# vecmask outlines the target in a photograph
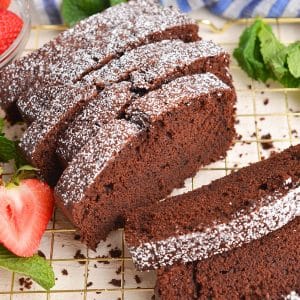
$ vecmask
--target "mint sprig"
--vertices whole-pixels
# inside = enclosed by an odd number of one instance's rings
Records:
[[[101,11],[108,7],[109,7],[110,3],[109,0],[63,0],[61,10],[62,16],[64,21],[66,25],[71,26],[72,26],[81,20]]]
[[[288,46],[283,45],[276,37],[273,32],[271,27],[265,23],[260,19],[257,19],[251,26],[245,29],[240,38],[239,44],[238,48],[235,49],[233,54],[241,68],[252,78],[259,81],[265,82],[269,79],[276,80],[286,87],[300,87],[300,42],[297,42]]]
[[[27,258],[19,257],[13,254],[1,245],[0,246],[0,267],[11,271],[25,275],[30,277],[42,287],[47,290],[51,289],[55,283],[55,278],[53,270],[49,263],[43,258],[37,255]]]

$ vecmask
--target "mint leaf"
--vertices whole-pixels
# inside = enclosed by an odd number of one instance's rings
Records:
[[[273,73],[277,79],[282,78],[289,70],[285,67],[286,55],[286,49],[284,45],[277,40],[272,31],[271,27],[263,23],[258,34],[260,42],[260,51],[263,58],[264,62]]]
[[[0,136],[3,132],[4,128],[4,119],[2,118],[0,118]]]
[[[270,73],[267,69],[264,63],[262,56],[260,52],[260,46],[258,37],[258,33],[262,26],[263,26],[263,22],[260,20],[256,20],[253,24],[244,31],[240,38],[239,44],[238,48],[235,49],[233,54],[236,59],[243,70],[246,71],[249,76],[257,80],[260,80],[264,82],[270,77]]]
[[[280,82],[283,86],[292,88],[300,86],[300,42],[297,42],[287,47],[280,42],[273,33],[271,26],[265,24],[262,20],[258,19],[249,27],[245,29],[240,38],[238,48],[235,49],[233,54],[241,68],[251,77],[264,82],[268,79],[271,78]]]
[[[127,2],[127,0],[110,0],[110,5],[112,6],[117,5],[124,2]]]
[[[62,16],[64,21],[68,26],[72,26],[81,20],[101,11],[108,7],[109,7],[109,0],[63,0],[61,10]]]
[[[7,162],[12,159],[15,159],[17,155],[17,153],[16,142],[10,140],[5,137],[6,136],[0,135],[0,162]]]
[[[290,45],[287,49],[287,63],[290,73],[296,78],[300,78],[300,42],[296,42],[296,43]]]
[[[53,287],[55,283],[55,278],[53,270],[49,263],[43,258],[37,255],[27,258],[18,257],[9,251],[0,244],[0,267],[15,272],[29,276],[36,282],[41,286],[47,290]]]

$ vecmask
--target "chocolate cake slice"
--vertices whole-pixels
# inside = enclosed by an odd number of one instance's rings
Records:
[[[184,179],[194,175],[200,166],[207,164],[223,156],[231,144],[234,133],[234,114],[235,94],[233,89],[229,87],[212,74],[206,73],[182,77],[163,85],[160,89],[152,91],[141,97],[136,98],[116,121],[111,121],[100,127],[95,137],[90,139],[69,164],[63,173],[55,188],[57,203],[70,218],[74,224],[79,230],[84,241],[92,248],[112,230],[121,225],[125,211],[140,205],[147,205],[151,202],[166,197],[173,188],[182,186]],[[120,148],[114,149],[115,140],[123,128],[119,129],[116,122],[121,120],[137,127],[136,133],[126,138]]]
[[[137,95],[159,87],[163,83],[169,82],[177,77],[190,74],[205,72],[209,70],[215,74],[231,83],[231,78],[227,71],[229,60],[228,54],[220,47],[209,41],[202,41],[191,43],[184,43],[178,39],[173,41],[164,41],[143,46],[126,53],[119,60],[114,60],[99,70],[88,75],[87,81],[91,84],[96,81],[98,86],[104,87],[108,84],[115,83],[121,80],[131,80],[131,86],[126,84],[126,91],[122,92],[122,87],[116,89],[116,93],[121,94],[121,98],[117,99],[111,92],[102,94],[104,99],[101,99],[101,95],[86,107],[82,113],[74,121],[61,136],[58,142],[57,154],[65,166],[89,139],[96,133],[103,118],[107,115],[106,111],[114,109],[115,101],[123,101],[123,95],[127,100],[125,101],[132,101]],[[112,97],[111,104],[106,108],[102,107],[109,101],[109,97]],[[112,110],[111,115],[117,116],[120,111],[114,112]],[[27,108],[27,114],[32,110]],[[31,114],[39,115],[35,111]]]
[[[181,39],[188,42],[198,40],[198,27],[195,22],[175,10],[168,8],[162,8],[153,1],[136,0],[126,4],[110,8],[105,12],[91,17],[61,35],[38,50],[21,59],[1,70],[0,75],[1,92],[0,97],[0,105],[7,113],[16,111],[15,102],[21,97],[26,97],[27,88],[38,81],[43,85],[51,85],[55,83],[65,84],[79,80],[87,73],[104,65],[112,59],[121,55],[126,51],[145,44],[166,39]]]
[[[127,218],[125,234],[127,244],[137,268],[142,270],[163,267],[179,262],[185,263],[203,259],[224,252],[261,237],[283,226],[300,214],[300,144],[275,155],[268,159],[249,166],[200,188],[185,194],[170,198],[146,207],[138,208],[127,214]]]
[[[21,139],[19,145],[20,148],[28,162],[38,168],[42,177],[51,185],[55,184],[62,170],[58,160],[55,155],[56,143],[58,135],[63,129],[67,128],[68,124],[77,112],[81,111],[84,106],[98,95],[96,87],[92,86],[83,86],[80,84],[76,84],[72,86],[65,85],[57,87],[53,87],[54,91],[56,97],[52,101],[51,107],[40,114],[39,118],[28,127]],[[56,92],[58,88],[60,92]]]
[[[300,293],[300,249],[299,245],[300,237],[300,216],[296,219],[278,230],[273,232],[259,240],[254,241],[241,247],[235,249],[199,262],[190,263],[187,265],[175,265],[170,268],[162,269],[158,270],[158,274],[157,285],[161,300],[231,299],[235,300],[246,299],[299,299]]]
[[[125,110],[137,95],[132,92],[132,83],[124,81],[117,84],[114,84],[106,88],[94,99],[88,104],[82,112],[75,117],[74,121],[70,123],[65,131],[61,133],[58,139],[56,153],[62,165],[66,167],[68,163],[80,150],[92,137],[96,135],[100,127],[120,117],[125,114]]]

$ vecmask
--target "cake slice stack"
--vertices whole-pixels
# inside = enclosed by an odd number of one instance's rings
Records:
[[[21,117],[29,125],[21,139],[19,146],[29,163],[38,168],[42,178],[54,186],[57,203],[79,230],[83,240],[92,248],[112,230],[123,225],[125,210],[147,205],[167,196],[174,188],[182,186],[185,179],[195,174],[200,167],[224,157],[235,136],[234,119],[236,96],[228,70],[229,54],[211,41],[202,41],[198,35],[198,26],[195,22],[172,8],[163,8],[155,1],[135,0],[113,7],[82,22],[31,54],[20,59],[0,72],[1,91],[0,104],[12,120]]]

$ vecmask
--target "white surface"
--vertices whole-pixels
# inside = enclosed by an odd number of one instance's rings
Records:
[[[122,235],[124,231],[120,230],[111,234],[106,241],[99,245],[96,253],[87,249],[84,245],[74,239],[74,232],[46,232],[40,248],[44,252],[48,259],[52,259],[57,278],[56,285],[48,295],[37,285],[33,285],[32,290],[26,290],[24,294],[19,294],[20,288],[17,274],[12,286],[12,273],[0,270],[0,299],[21,300],[19,299],[38,300],[48,299],[55,300],[72,300],[95,299],[116,300],[120,297],[127,300],[142,300],[151,299],[155,282],[155,276],[153,272],[147,273],[140,273],[135,271],[126,249],[124,251],[125,260],[116,258],[108,264],[98,263],[96,256],[109,255],[109,244],[122,250],[123,242]],[[237,109],[239,124],[235,125],[238,132],[242,137],[228,153],[227,159],[215,163],[202,169],[193,179],[187,179],[185,188],[173,192],[177,194],[198,187],[226,174],[237,168],[259,160],[261,154],[265,157],[269,156],[271,151],[285,148],[291,144],[298,144],[300,140],[300,115],[292,114],[289,110],[300,111],[300,91],[269,90],[264,84],[253,82],[237,67],[233,59],[231,70],[237,90],[238,100]],[[244,26],[235,26],[223,34],[214,34],[202,24],[200,34],[205,38],[211,39],[222,44],[231,51],[234,47]],[[41,45],[56,35],[58,31],[44,30],[42,31],[32,31],[27,47],[27,52]],[[261,145],[252,134],[257,133],[258,137],[262,134],[271,133],[278,141],[274,142],[275,148],[267,151],[262,149]],[[292,41],[295,37],[292,33],[299,32],[299,25],[285,25],[280,28],[280,34],[283,40]],[[48,228],[61,229],[73,228],[61,213],[57,211],[54,222],[50,223]],[[89,258],[89,262],[83,266],[73,259],[78,249]],[[122,288],[117,288],[108,282],[113,278],[122,280]],[[137,284],[134,277],[138,273],[142,280],[141,284]],[[214,16],[209,17],[219,24],[224,21]],[[85,292],[85,285],[90,281],[94,283]],[[206,11],[193,16],[208,17]],[[68,270],[69,276],[64,276],[61,272],[64,268]],[[17,129],[10,127],[9,131],[12,137]],[[266,107],[262,103],[265,98],[269,98],[269,103]],[[298,130],[299,136],[295,134],[290,135],[292,129]],[[119,276],[115,272],[121,265],[122,271]],[[279,87],[272,82],[270,88]],[[260,94],[263,88],[265,94]],[[101,290],[101,295],[95,292]],[[88,274],[86,281],[84,274]],[[53,242],[53,251],[50,250]],[[31,293],[38,290],[37,294]],[[279,32],[275,26],[275,32]],[[247,88],[250,84],[252,89]],[[252,115],[259,112],[257,116]],[[11,290],[13,294],[9,296]],[[291,113],[288,117],[287,112]]]

